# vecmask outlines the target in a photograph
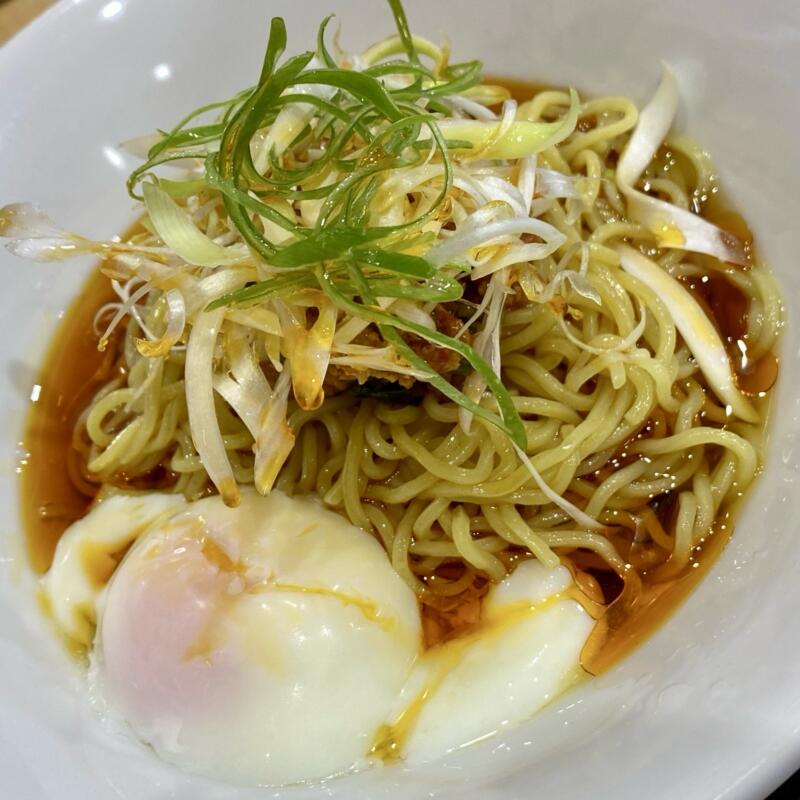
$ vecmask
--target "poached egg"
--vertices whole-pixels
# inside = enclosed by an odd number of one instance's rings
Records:
[[[122,721],[165,760],[185,770],[239,784],[278,785],[325,778],[380,761],[403,760],[410,765],[433,760],[531,716],[580,677],[579,655],[594,622],[569,593],[573,578],[565,567],[548,570],[535,560],[525,561],[485,596],[481,623],[469,634],[424,650],[418,599],[393,569],[378,541],[313,499],[291,498],[277,491],[264,498],[251,490],[234,509],[215,496],[191,503],[165,494],[111,495],[62,536],[44,585],[54,617],[68,637],[92,646],[89,673],[91,695],[105,716]]]

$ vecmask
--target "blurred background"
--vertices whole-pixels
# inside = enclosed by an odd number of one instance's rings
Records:
[[[53,3],[54,0],[0,0],[0,45],[9,39],[17,31]]]

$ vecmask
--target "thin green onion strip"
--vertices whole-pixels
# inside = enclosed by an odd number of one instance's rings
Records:
[[[230,221],[254,255],[263,262],[268,278],[225,293],[207,306],[208,310],[258,303],[310,289],[322,290],[339,309],[375,324],[386,342],[433,386],[467,410],[504,430],[519,447],[525,447],[525,431],[508,392],[488,364],[466,343],[397,316],[376,306],[375,298],[394,298],[426,303],[440,303],[461,299],[462,287],[456,277],[464,265],[436,267],[423,256],[404,252],[428,242],[423,229],[449,195],[453,181],[451,154],[481,150],[499,124],[452,120],[443,98],[468,91],[480,82],[480,61],[448,65],[443,51],[411,34],[400,0],[389,0],[398,34],[371,54],[362,72],[340,67],[326,45],[327,17],[318,28],[315,51],[283,59],[288,36],[282,19],[273,18],[258,84],[226,101],[205,105],[185,117],[150,149],[147,162],[132,173],[127,186],[134,197],[139,184],[158,167],[183,158],[203,159],[203,174],[181,181],[159,179],[159,187],[170,202],[206,191],[218,192]],[[370,207],[384,175],[417,166],[433,156],[440,160],[442,170],[437,193],[423,211],[395,225],[370,226]],[[400,331],[418,336],[438,346],[454,350],[480,374],[494,397],[499,414],[471,400],[430,367],[400,335]],[[568,118],[558,123],[516,123],[488,156],[496,158],[532,151],[572,130],[576,106],[574,95]],[[254,137],[290,118],[280,112],[296,105],[311,110],[283,137],[282,152],[261,153],[258,170],[250,150]],[[315,224],[310,226],[270,205],[278,201],[315,204]],[[266,236],[268,222],[289,233],[288,240],[278,245]],[[420,53],[433,62],[433,69],[422,63]],[[315,153],[312,157],[294,158],[296,152]]]
[[[453,401],[502,430],[523,450],[527,445],[527,439],[521,418],[514,405],[511,395],[485,360],[472,348],[464,342],[405,319],[391,315],[375,307],[362,305],[342,294],[323,266],[318,266],[315,271],[320,285],[334,304],[344,311],[377,324],[385,340],[394,346],[412,366],[426,373],[428,382]],[[442,347],[452,349],[465,359],[484,379],[495,397],[500,413],[500,417],[470,399],[442,377],[399,336],[398,330],[414,334]],[[374,296],[369,296],[366,302],[375,301]]]

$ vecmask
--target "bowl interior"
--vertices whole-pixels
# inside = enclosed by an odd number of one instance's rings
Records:
[[[795,533],[800,511],[800,363],[794,328],[800,288],[793,244],[795,201],[800,169],[793,153],[800,116],[800,87],[793,77],[800,64],[800,7],[772,0],[755,13],[747,3],[637,0],[484,3],[455,0],[433,3],[407,0],[413,29],[434,38],[449,38],[456,57],[480,57],[491,74],[576,86],[584,92],[626,94],[642,103],[657,85],[660,59],[674,66],[682,90],[681,126],[711,150],[725,188],[752,225],[761,250],[784,286],[788,317],[766,472],[751,495],[733,538],[711,574],[661,630],[617,668],[562,698],[529,723],[423,769],[384,768],[334,781],[325,787],[290,788],[273,793],[281,798],[519,797],[531,795],[569,797],[668,798],[751,797],[779,783],[800,757],[800,673],[792,668],[800,656],[800,628],[786,619],[800,600],[800,550]],[[120,141],[170,123],[208,99],[223,98],[252,81],[259,69],[270,13],[285,16],[293,49],[313,47],[318,19],[338,10],[344,47],[354,50],[392,31],[388,8],[371,0],[322,0],[220,3],[212,0],[63,1],[0,51],[0,143],[4,157],[0,202],[36,200],[65,228],[102,238],[124,230],[134,213],[123,182],[134,162],[117,147]],[[186,776],[156,761],[146,749],[101,726],[89,705],[79,671],[65,656],[35,607],[35,584],[22,555],[16,470],[24,415],[50,335],[90,264],[27,264],[1,251],[0,264],[6,290],[0,296],[0,368],[4,415],[0,424],[0,501],[6,510],[0,529],[0,771],[12,796],[29,798],[265,798],[274,792],[236,789]]]

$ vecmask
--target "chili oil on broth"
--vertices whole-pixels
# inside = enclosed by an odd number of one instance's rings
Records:
[[[85,470],[88,446],[79,420],[94,394],[115,377],[124,378],[123,330],[119,330],[103,353],[98,350],[93,324],[97,310],[114,297],[107,278],[99,272],[91,276],[58,329],[42,370],[40,398],[31,408],[25,430],[27,457],[21,471],[22,506],[30,562],[38,573],[50,566],[56,542],[67,527],[86,513],[100,487]],[[640,589],[635,592],[595,553],[570,547],[555,548],[574,574],[578,590],[574,594],[599,621],[583,653],[582,664],[589,673],[601,673],[649,636],[676,608],[713,565],[731,534],[739,502],[730,503],[716,518],[710,532],[692,551],[686,564],[672,574],[664,567],[669,559],[665,544],[674,533],[680,487],[649,498],[639,506],[616,511],[607,536],[639,576]],[[777,376],[778,363],[774,348],[748,359],[747,317],[750,299],[737,284],[739,270],[706,257],[691,257],[704,271],[678,276],[703,307],[723,337],[741,390],[755,402],[760,417],[759,456],[768,415],[769,391]],[[444,557],[423,576],[425,587],[419,595],[425,641],[429,647],[480,629],[482,600],[491,585],[486,573],[456,558]],[[310,453],[316,456],[325,449],[325,425],[298,410],[294,417],[308,433],[298,437],[294,451],[276,485],[291,493],[314,493],[321,480],[309,479],[302,460]],[[410,416],[406,407],[379,400],[358,398],[348,392],[325,399],[332,414],[343,414],[350,422],[376,416],[400,431]],[[381,534],[385,519],[413,543],[412,526],[397,509],[390,509],[379,499],[368,496],[358,513],[340,498],[336,509],[357,524],[366,522],[392,555],[393,543]],[[599,485],[608,474],[632,462],[627,448],[638,440],[668,436],[674,421],[657,404],[646,422],[606,465],[583,478],[586,485]],[[729,209],[714,186],[714,191],[694,201],[701,214],[743,239],[752,252],[752,235],[741,217]],[[166,489],[177,479],[166,458],[162,465],[136,477],[118,473],[111,482],[127,488]],[[691,172],[684,155],[674,153],[667,143],[648,170],[650,180],[667,170]],[[499,80],[521,101],[550,88],[530,83]],[[509,546],[497,556],[507,569],[529,556],[523,547]],[[577,130],[584,134],[599,124],[597,114],[580,119]],[[363,499],[370,486],[390,487],[390,473],[365,487],[363,477],[359,486]],[[482,517],[478,501],[459,504],[471,518]],[[430,390],[420,413],[439,405]],[[701,417],[717,413],[707,403],[699,412]],[[587,499],[570,492],[571,501],[584,504]],[[423,555],[415,563],[421,565],[436,559]],[[717,419],[712,424],[724,427],[726,421]]]

